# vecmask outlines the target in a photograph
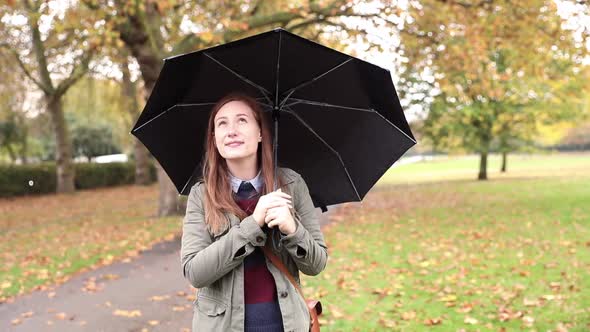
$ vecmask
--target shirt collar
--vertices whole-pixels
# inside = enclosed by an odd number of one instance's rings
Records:
[[[260,169],[257,175],[253,179],[247,180],[241,179],[228,172],[231,180],[231,183],[233,192],[237,193],[237,192],[242,181],[246,181],[251,183],[259,194],[260,192],[263,184],[262,182],[263,178],[259,175],[261,175],[261,169]]]

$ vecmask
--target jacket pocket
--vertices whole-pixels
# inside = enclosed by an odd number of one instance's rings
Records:
[[[208,297],[204,296],[200,296],[195,300],[196,309],[202,313],[208,316],[217,316],[225,313],[226,309],[227,309],[227,305],[215,299]]]

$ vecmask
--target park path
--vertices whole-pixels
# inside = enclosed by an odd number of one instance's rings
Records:
[[[14,302],[0,304],[0,330],[20,332],[41,331],[110,331],[190,331],[193,312],[194,289],[183,277],[180,265],[180,235],[173,240],[159,243],[131,260],[119,262],[77,275],[66,282],[51,289],[35,292],[16,298]],[[320,223],[323,229],[329,221],[329,216],[333,214],[337,206],[329,206],[328,212],[321,214]]]

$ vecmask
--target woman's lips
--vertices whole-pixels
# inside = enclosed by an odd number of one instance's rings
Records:
[[[227,144],[227,146],[232,147],[236,147],[241,145],[244,143],[238,142],[234,143]]]

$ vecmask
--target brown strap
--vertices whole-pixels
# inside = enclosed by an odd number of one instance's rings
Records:
[[[268,245],[269,241],[266,241],[265,245],[261,247],[264,253],[281,272],[287,276],[290,281],[295,287],[299,292],[305,301],[305,297],[303,294],[302,290],[299,285],[295,280],[293,276],[289,272],[279,257],[277,257],[267,245]]]

